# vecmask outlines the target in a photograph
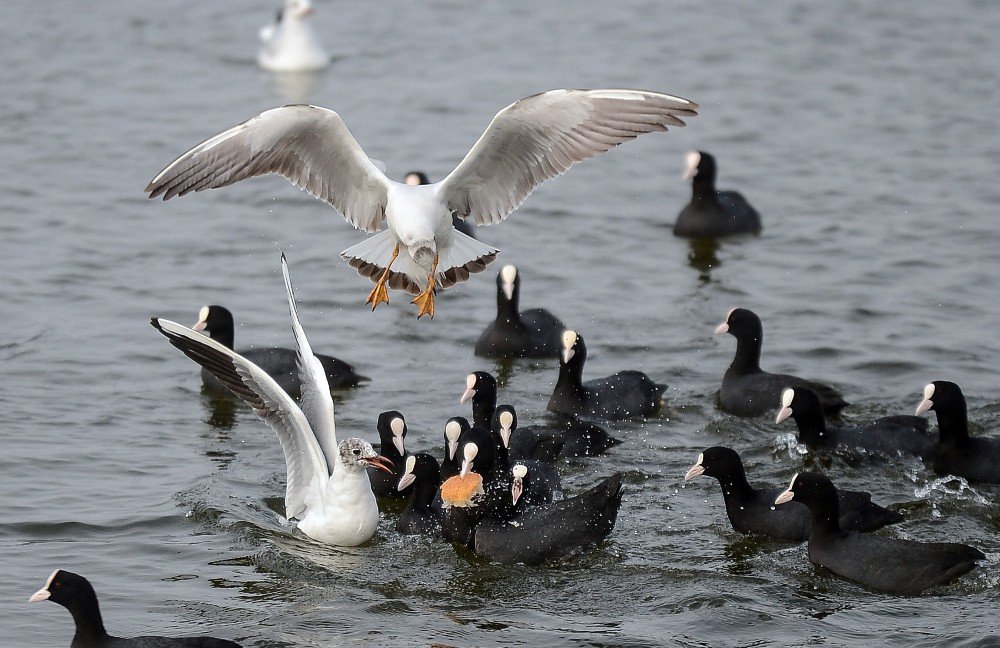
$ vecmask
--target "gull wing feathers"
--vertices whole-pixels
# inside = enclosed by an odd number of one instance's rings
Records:
[[[545,92],[518,101],[500,111],[465,158],[438,186],[438,194],[449,209],[463,219],[471,218],[479,225],[495,224],[506,218],[540,183],[563,173],[576,163],[604,152],[641,134],[657,131],[666,131],[668,126],[685,126],[681,117],[697,115],[698,104],[682,98],[653,92],[633,90],[562,90]]]
[[[293,334],[296,342],[298,371],[301,383],[301,409],[325,457],[331,473],[340,460],[335,428],[334,405],[325,371],[320,361],[313,353],[298,318],[294,294],[289,274],[285,254],[281,255],[281,267],[287,294]]]
[[[223,187],[254,176],[277,173],[305,191],[335,207],[356,228],[368,232],[378,232],[384,224],[389,180],[367,156],[336,112],[320,107],[308,105],[289,105],[267,111],[201,143],[179,157],[156,176],[145,189],[151,199],[162,195],[164,200],[193,191]]]
[[[256,414],[276,432],[285,456],[287,475],[285,504],[287,518],[296,517],[309,506],[317,504],[310,500],[320,489],[310,488],[314,482],[328,478],[329,472],[326,460],[306,417],[287,393],[267,374],[253,363],[213,340],[182,325],[160,318],[151,318],[151,324],[169,339],[171,344],[214,375],[231,389],[234,394],[253,408]]]

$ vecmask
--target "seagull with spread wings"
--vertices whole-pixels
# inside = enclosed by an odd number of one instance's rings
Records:
[[[370,443],[358,438],[349,438],[338,444],[335,426],[333,403],[323,366],[313,353],[299,321],[286,261],[282,254],[281,262],[296,347],[302,394],[301,407],[261,368],[220,343],[187,327],[165,319],[153,318],[150,322],[179,350],[213,374],[236,395],[252,407],[257,415],[275,431],[285,455],[287,476],[285,506],[287,518],[298,518],[298,528],[311,538],[335,546],[356,546],[369,540],[377,528],[379,512],[366,469],[370,465],[392,474],[390,461],[374,451]]]
[[[682,117],[697,115],[698,104],[682,98],[648,91],[612,89],[590,90],[559,89],[527,97],[501,110],[460,164],[439,183],[412,186],[390,180],[364,152],[335,111],[311,105],[291,105],[269,110],[195,146],[161,171],[145,188],[151,199],[162,195],[164,200],[193,191],[223,187],[253,176],[276,173],[340,211],[355,228],[376,234],[340,253],[359,274],[376,282],[366,302],[374,308],[388,300],[387,286],[414,294],[419,316],[433,315],[435,287],[447,288],[486,268],[499,251],[453,229],[452,215],[484,226],[501,222],[541,183],[566,171],[574,164],[608,150],[639,135],[685,125]]]

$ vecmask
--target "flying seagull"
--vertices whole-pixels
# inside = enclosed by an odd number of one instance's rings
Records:
[[[276,173],[339,210],[355,228],[376,234],[340,253],[353,268],[376,283],[365,302],[374,308],[388,300],[387,286],[417,295],[412,302],[419,307],[418,316],[434,315],[434,288],[447,288],[486,268],[499,251],[453,229],[452,215],[484,226],[501,222],[543,181],[561,174],[575,164],[643,134],[686,124],[680,117],[696,116],[698,104],[679,97],[641,90],[574,90],[558,89],[527,97],[501,110],[462,162],[439,183],[413,186],[390,180],[364,152],[335,111],[311,105],[291,105],[269,110],[193,147],[165,168],[145,188],[150,197],[167,199],[194,191],[226,186],[253,176]]]

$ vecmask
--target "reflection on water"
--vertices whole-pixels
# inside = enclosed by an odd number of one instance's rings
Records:
[[[688,240],[689,247],[688,260],[689,265],[700,272],[700,281],[707,282],[711,280],[710,274],[712,269],[718,267],[720,264],[717,254],[721,244],[717,238],[694,238]]]
[[[201,394],[203,403],[208,411],[208,417],[204,421],[213,428],[222,431],[232,430],[235,425],[235,416],[237,409],[240,405],[238,400],[233,396],[224,395],[203,386]]]

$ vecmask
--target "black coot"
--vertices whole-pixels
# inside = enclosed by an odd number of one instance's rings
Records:
[[[368,466],[367,470],[373,493],[378,497],[400,498],[410,496],[410,489],[398,490],[399,479],[404,475],[404,463],[407,456],[404,441],[408,431],[403,415],[398,411],[393,410],[380,413],[377,426],[380,439],[379,454],[392,462],[392,474],[387,473],[383,470]]]
[[[715,187],[717,169],[714,157],[708,153],[692,151],[686,155],[685,179],[692,178],[692,199],[681,211],[675,223],[673,232],[676,236],[689,237],[716,237],[734,234],[749,233],[758,234],[761,229],[761,221],[758,213],[741,194],[735,191],[717,191]]]
[[[301,388],[299,374],[297,367],[297,355],[294,350],[285,348],[249,348],[237,352],[258,366],[274,379],[288,394],[299,399]],[[191,328],[207,335],[217,342],[230,349],[234,349],[234,320],[230,311],[223,306],[211,305],[202,308],[199,313],[198,320]],[[356,373],[353,366],[336,358],[319,354],[315,354],[323,366],[331,389],[355,386],[369,379]],[[207,370],[202,369],[203,384],[212,391],[227,394],[232,392]]]
[[[936,381],[925,386],[924,398],[915,410],[918,415],[930,410],[936,411],[940,441],[932,456],[933,469],[940,474],[948,474],[960,476],[972,481],[990,483],[1000,483],[1000,438],[980,437],[970,437],[968,430],[967,407],[963,393],[957,384],[946,381]]]
[[[76,631],[71,644],[71,648],[240,648],[240,644],[231,641],[209,637],[172,638],[157,636],[143,636],[132,638],[113,637],[106,632],[103,622],[96,593],[87,579],[74,573],[63,570],[56,570],[50,576],[43,588],[29,598],[30,602],[49,600],[61,605],[70,611],[76,624]]]
[[[423,171],[409,171],[404,178],[405,185],[425,185],[430,184],[428,177]],[[475,238],[474,231],[474,227],[471,223],[459,218],[453,214],[452,219],[452,224],[455,229],[468,236]]]
[[[481,334],[475,346],[475,356],[498,359],[525,357],[558,357],[561,349],[561,334],[566,328],[562,322],[546,309],[540,308],[519,311],[518,305],[521,280],[521,275],[513,265],[507,265],[497,273],[497,316]]]
[[[937,434],[930,432],[927,420],[917,416],[899,415],[886,417],[849,426],[835,426],[827,424],[820,398],[809,388],[787,389],[782,392],[781,407],[775,422],[780,423],[790,417],[794,419],[798,430],[799,441],[810,446],[828,448],[840,447],[858,449],[890,456],[903,453],[924,457],[930,457],[937,446]]]
[[[685,475],[685,482],[703,474],[717,479],[721,485],[728,518],[737,532],[756,534],[783,541],[800,542],[807,540],[810,532],[810,513],[805,505],[775,507],[774,500],[784,490],[780,488],[755,489],[747,481],[743,462],[739,454],[730,448],[718,446],[705,449]],[[900,522],[904,519],[900,514],[873,503],[869,492],[837,491],[840,498],[840,523],[842,528],[866,532]]]
[[[599,454],[620,442],[600,426],[581,420],[574,416],[560,415],[561,421],[554,424],[540,424],[518,428],[516,413],[508,404],[504,409],[514,415],[506,429],[509,435],[507,445],[511,459],[533,459],[551,463],[557,460],[564,460],[576,457]],[[472,398],[473,426],[491,429],[497,408],[497,382],[489,372],[477,371],[467,377],[466,388],[459,401],[463,403]]]
[[[541,506],[529,506],[521,499],[514,506],[514,516],[509,518],[488,517],[479,524],[475,532],[473,549],[478,554],[500,563],[511,564],[515,563],[536,564],[573,554],[604,539],[613,530],[621,503],[623,491],[622,475],[618,473],[578,496]]]
[[[441,531],[441,508],[433,504],[436,494],[441,482],[439,465],[434,457],[426,453],[417,453],[406,456],[403,473],[397,486],[400,492],[411,491],[410,500],[395,525],[396,530],[405,535],[435,534]]]
[[[809,506],[812,524],[808,547],[809,561],[827,568],[834,573],[871,589],[899,595],[916,595],[931,587],[946,584],[973,569],[978,561],[986,558],[982,552],[970,546],[958,543],[927,543],[843,530],[839,523],[839,510],[837,492],[831,481],[823,475],[804,473],[795,475],[787,489],[776,498],[775,505],[794,500]]]
[[[457,454],[460,464],[458,476],[463,478],[473,472],[482,479],[482,493],[471,500],[456,503],[443,496],[442,521],[442,534],[447,540],[471,547],[475,529],[479,522],[494,510],[507,509],[510,505],[504,501],[509,500],[510,472],[498,466],[497,455],[497,446],[490,431],[475,427],[467,427],[462,430],[458,443]],[[442,497],[447,484],[442,483]]]
[[[834,388],[790,375],[767,373],[759,367],[763,333],[760,318],[749,309],[735,308],[730,310],[724,323],[717,327],[716,334],[727,332],[737,338],[737,347],[734,359],[724,375],[719,395],[720,408],[724,411],[739,416],[759,416],[773,410],[779,402],[782,391],[787,387],[812,389],[819,396],[825,413],[829,416],[835,416],[848,404]]]
[[[582,378],[587,352],[583,338],[574,331],[566,331],[563,335],[563,349],[560,359],[560,368],[557,383],[548,404],[548,410],[568,415],[593,416],[614,420],[653,415],[660,407],[662,395],[667,385],[655,383],[645,373],[631,370],[623,371],[605,378],[583,382]]]

